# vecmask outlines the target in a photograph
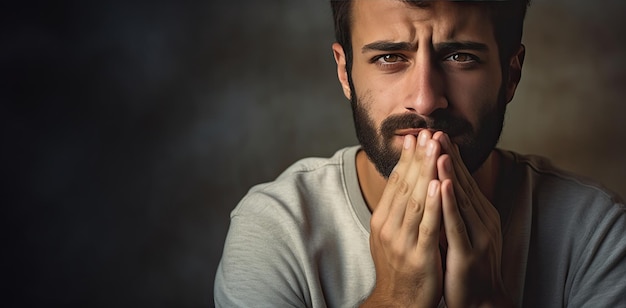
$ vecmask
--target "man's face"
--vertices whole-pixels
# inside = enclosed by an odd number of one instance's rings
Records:
[[[417,135],[420,129],[440,130],[446,132],[459,147],[465,164],[472,173],[480,167],[495,146],[500,135],[506,103],[510,100],[505,90],[498,51],[492,26],[487,15],[479,5],[458,4],[445,1],[428,2],[429,6],[419,7],[401,1],[383,0],[354,1],[352,12],[352,33],[353,61],[349,96],[352,102],[358,139],[367,155],[384,177],[388,177],[400,156],[403,139],[406,134]]]

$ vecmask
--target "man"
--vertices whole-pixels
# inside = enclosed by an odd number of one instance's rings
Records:
[[[380,0],[332,1],[337,41],[332,47],[343,92],[351,102],[360,146],[342,149],[329,159],[305,159],[293,165],[273,182],[254,187],[231,214],[231,224],[215,284],[215,305],[222,307],[437,307],[517,307],[609,307],[626,306],[626,207],[617,197],[589,183],[558,170],[542,158],[494,149],[500,135],[506,105],[511,101],[520,80],[525,51],[520,39],[527,1],[471,2]]]

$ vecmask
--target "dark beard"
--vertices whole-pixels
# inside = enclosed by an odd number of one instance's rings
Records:
[[[388,178],[400,158],[401,152],[392,147],[392,142],[396,130],[408,128],[425,128],[435,131],[444,131],[459,147],[461,157],[467,169],[473,174],[485,161],[498,142],[502,130],[506,105],[503,86],[500,89],[496,107],[483,110],[479,124],[475,131],[469,122],[464,119],[452,116],[447,109],[438,109],[426,118],[420,116],[414,113],[408,113],[387,117],[381,124],[380,131],[377,131],[375,124],[368,114],[367,106],[371,105],[371,101],[365,102],[363,97],[358,98],[351,82],[352,94],[351,103],[357,137],[363,149],[383,177]]]

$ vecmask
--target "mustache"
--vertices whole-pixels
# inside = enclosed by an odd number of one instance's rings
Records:
[[[436,111],[427,118],[413,113],[407,113],[398,115],[394,115],[387,118],[381,123],[381,135],[387,139],[392,138],[397,130],[406,129],[428,129],[434,131],[442,131],[452,137],[472,130],[472,127],[470,123],[464,119],[452,116],[448,113],[444,111],[440,112]]]

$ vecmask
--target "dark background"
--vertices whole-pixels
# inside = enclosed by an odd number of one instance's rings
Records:
[[[332,20],[327,0],[148,2],[112,1],[34,2],[1,5],[0,92],[2,202],[4,211],[3,284],[7,306],[30,306],[43,303],[89,306],[212,306],[214,277],[228,226],[228,214],[252,185],[271,180],[296,159],[309,156],[330,156],[340,147],[356,144],[349,104],[343,97],[336,76],[330,45],[333,41]],[[626,79],[624,1],[536,1],[529,11],[524,40],[528,49],[522,82],[507,117],[501,147],[548,156],[559,165],[594,178],[622,195],[626,195],[626,132],[624,95]]]

